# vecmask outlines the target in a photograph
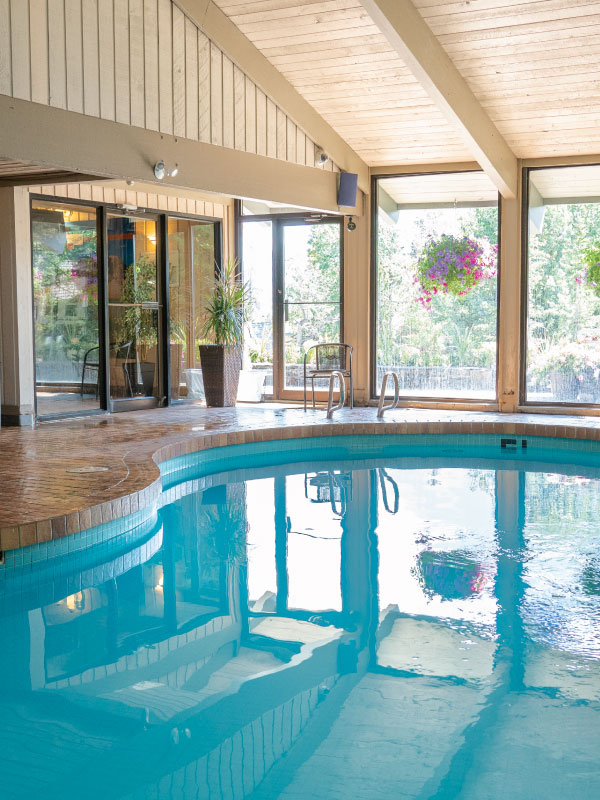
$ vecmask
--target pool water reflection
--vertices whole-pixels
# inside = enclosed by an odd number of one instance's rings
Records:
[[[597,478],[492,466],[412,466],[407,458],[361,469],[343,462],[277,467],[212,476],[203,492],[191,480],[169,490],[171,500],[135,539],[89,550],[54,572],[35,566],[41,577],[25,591],[17,573],[6,581],[0,631],[4,646],[0,669],[0,732],[3,744],[3,798],[251,798],[255,800],[329,798],[472,800],[600,797],[600,535],[600,496]]]

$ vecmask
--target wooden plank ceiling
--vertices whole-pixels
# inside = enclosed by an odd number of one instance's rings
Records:
[[[600,0],[412,0],[518,158],[550,156],[600,153]],[[370,166],[468,161],[472,157],[357,0],[215,0],[221,9]]]
[[[436,206],[457,204],[462,203],[472,205],[496,203],[498,199],[498,191],[486,174],[482,172],[458,172],[445,174],[411,175],[397,177],[383,178],[380,182],[380,188],[384,190],[394,202],[400,206],[411,205]]]
[[[42,167],[25,162],[6,159],[0,157],[0,186],[11,186],[52,183],[64,183],[83,179],[86,177],[76,173],[60,171],[50,167]]]

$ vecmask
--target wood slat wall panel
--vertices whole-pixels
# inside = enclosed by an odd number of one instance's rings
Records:
[[[40,57],[31,59],[31,101],[47,105],[49,99],[48,48],[48,28],[47,5],[46,0],[29,0],[30,45],[32,53],[38,53]],[[0,31],[0,53],[3,46],[3,35]],[[0,13],[0,30],[2,30],[1,11]],[[0,74],[2,69],[0,65]],[[0,85],[2,80],[0,76]]]
[[[241,150],[245,150],[245,78],[244,73],[236,66],[234,66],[234,114],[235,136],[235,148]]]
[[[100,83],[100,116],[104,119],[115,120],[115,92],[114,71],[115,67],[114,58],[114,23],[113,4],[109,2],[103,4],[102,13],[98,16],[99,39],[99,69],[101,78]],[[50,105],[54,105],[51,99]]]
[[[162,133],[173,133],[172,57],[172,6],[170,0],[158,0],[158,65],[159,87],[159,128]]]
[[[100,90],[99,57],[98,45],[99,41],[98,22],[98,0],[82,0],[82,25],[83,47],[83,89],[84,111],[87,115],[100,116]],[[34,63],[41,63],[43,59],[36,59]]]
[[[246,152],[257,153],[256,107],[256,88],[255,84],[246,78],[245,86],[246,104]]]
[[[144,0],[144,82],[145,90],[144,94],[145,106],[145,127],[151,130],[158,131],[160,126],[159,117],[159,87],[158,64],[158,13],[157,0]]]
[[[210,62],[211,66],[210,87],[211,123],[211,140],[212,144],[219,145],[223,145],[223,95],[222,72],[222,62],[223,56],[222,51],[211,42],[210,45]]]
[[[105,119],[271,157],[306,163],[306,151],[315,145],[306,132],[300,129],[228,56],[197,27],[172,0],[0,0],[0,93]],[[361,17],[354,0],[330,0],[324,5],[338,15],[330,24],[343,17],[345,8],[351,8],[353,17]],[[294,23],[283,13],[285,30],[294,31]],[[302,24],[312,24],[316,11]]]
[[[63,0],[48,0],[48,36],[53,45],[49,50],[49,79],[50,105],[59,108],[66,109],[67,105],[66,72],[66,56],[64,4]]]
[[[198,52],[197,29],[186,17],[185,24],[185,50],[186,54],[185,77],[186,103],[186,137],[192,139],[197,139],[199,127],[198,112],[199,95],[198,94]]]
[[[67,104],[68,110],[80,113],[84,112],[83,85],[83,55],[82,32],[82,13],[81,0],[65,0],[65,19],[66,27],[65,31],[66,51]]]
[[[173,72],[173,132],[175,136],[186,137],[186,89],[185,83],[186,53],[185,18],[179,7],[173,6],[172,11],[172,24]]]
[[[26,100],[31,99],[30,58],[29,21],[29,6],[25,0],[10,0],[10,32],[12,41],[23,41],[23,47],[11,47],[12,92],[15,97]]]
[[[234,100],[234,74],[233,63],[227,56],[223,55],[223,146],[231,148],[235,148],[235,123]]]
[[[225,203],[215,203],[169,194],[148,193],[144,191],[128,190],[100,184],[78,183],[68,184],[45,184],[41,186],[31,186],[27,188],[31,194],[39,194],[76,200],[92,200],[96,202],[113,204],[127,202],[142,208],[191,214],[195,216],[211,216],[224,220],[232,205],[232,201]],[[208,205],[210,213],[206,211]]]
[[[0,93],[8,95],[12,95],[12,77],[11,54],[10,10],[10,0],[0,0]]]
[[[126,124],[130,124],[130,78],[129,55],[129,27],[128,0],[114,0],[114,36],[115,58],[115,93],[116,121]]]
[[[210,75],[210,43],[206,36],[200,31],[198,31],[198,60],[199,66],[198,81],[199,103],[199,140],[203,142],[209,143],[211,139],[210,84],[211,80]]]
[[[130,56],[131,96],[130,112],[131,116],[131,124],[140,127],[145,127],[145,70],[144,47],[144,15],[143,0],[129,0],[129,52]]]

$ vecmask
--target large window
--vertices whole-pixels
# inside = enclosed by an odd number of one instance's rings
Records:
[[[481,171],[381,178],[377,182],[376,235],[376,347],[374,387],[378,395],[384,373],[391,371],[399,376],[401,395],[410,397],[494,400],[496,396],[498,194],[490,180]]]
[[[532,170],[528,177],[528,232],[527,310],[526,401],[542,403],[600,403],[600,165]]]

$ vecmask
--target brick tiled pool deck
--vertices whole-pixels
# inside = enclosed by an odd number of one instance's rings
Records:
[[[209,448],[246,442],[342,434],[381,434],[502,433],[529,436],[546,436],[600,441],[600,418],[596,417],[407,409],[396,409],[377,420],[375,408],[344,409],[327,421],[323,409],[304,411],[300,408],[287,409],[267,405],[230,409],[207,409],[198,405],[43,423],[34,429],[3,428],[0,432],[0,475],[2,486],[0,501],[0,550],[6,551],[58,539],[128,515],[153,504],[160,490],[158,463],[168,458]],[[103,472],[73,472],[68,470],[102,466]]]

